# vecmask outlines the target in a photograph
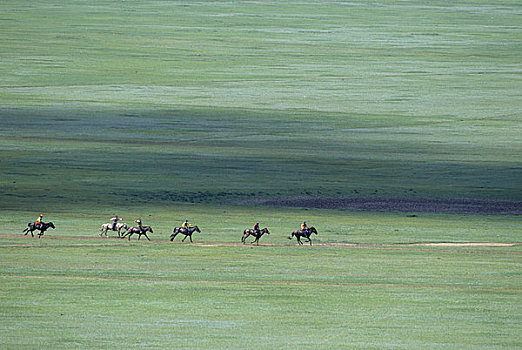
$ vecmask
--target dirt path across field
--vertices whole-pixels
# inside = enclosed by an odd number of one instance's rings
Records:
[[[479,242],[436,242],[381,244],[353,243],[314,242],[311,248],[318,247],[335,248],[375,250],[433,252],[448,253],[461,253],[500,254],[522,255],[522,252],[503,251],[495,250],[481,250],[477,251],[471,250],[444,250],[439,248],[472,248],[489,247],[493,248],[510,247],[522,244],[522,243]],[[115,237],[83,236],[45,235],[41,238],[33,237],[29,236],[25,237],[29,242],[67,240],[76,240],[80,242],[76,243],[69,243],[65,246],[100,246],[104,241],[112,245],[120,244],[126,244],[129,240]],[[249,244],[245,244],[238,242],[200,242],[190,243],[177,241],[171,242],[166,239],[154,239],[150,241],[142,239],[143,244],[168,243],[174,245],[191,245],[203,247],[257,247],[261,249],[264,247],[275,247],[292,246],[299,247],[296,242],[280,243],[263,243],[258,246]],[[33,244],[24,245],[15,243],[1,244],[0,248],[17,247],[40,247]],[[25,236],[14,234],[0,234],[0,238],[24,237]],[[307,243],[302,247],[310,247]],[[131,241],[135,242],[138,240],[134,239]],[[49,245],[42,245],[42,248]]]

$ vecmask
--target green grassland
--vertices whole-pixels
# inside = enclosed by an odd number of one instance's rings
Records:
[[[111,241],[105,243],[68,240],[27,240],[11,238],[3,248],[0,331],[3,346],[68,348],[75,347],[139,348],[419,348],[515,348],[520,346],[520,256],[501,249],[469,252],[457,250],[385,249],[374,247],[352,249],[315,247],[299,249],[284,247],[208,247],[178,244]]]
[[[77,2],[67,5],[43,1],[30,2],[2,2],[0,84],[2,136],[3,199],[15,204],[39,198],[35,212],[47,197],[46,204],[96,201],[108,193],[155,202],[162,199],[185,200],[196,193],[201,201],[256,195],[275,196],[282,194],[362,195],[522,199],[520,119],[520,5],[516,2],[491,3],[469,2],[451,6],[441,2],[340,3],[206,2]]]
[[[513,215],[329,210],[259,206],[254,200],[304,196],[405,199],[471,199],[522,202],[522,60],[522,6],[519,1],[282,1],[21,1],[0,1],[0,348],[371,348],[437,348],[480,349],[521,348],[522,340],[521,216]],[[155,229],[150,242],[97,237],[99,226],[117,213],[129,223],[138,216]],[[305,219],[320,230],[313,246],[298,247],[286,238]],[[193,245],[168,241],[169,233],[186,218],[201,227]],[[258,247],[233,245],[257,219],[271,230]],[[41,239],[23,236],[21,230],[40,213],[57,225]],[[436,242],[515,243],[509,246],[441,247],[417,245]]]

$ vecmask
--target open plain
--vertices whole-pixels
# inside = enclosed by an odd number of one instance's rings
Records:
[[[254,1],[33,1],[5,0],[0,3],[0,348],[43,348],[330,349],[514,349],[522,347],[522,114],[522,7],[519,1]],[[154,228],[150,241],[99,235],[100,226],[116,214],[132,225],[136,217]],[[242,232],[258,221],[270,230],[257,246],[240,243]],[[201,228],[193,244],[168,237],[186,219]],[[40,238],[21,233],[40,214],[56,225]],[[302,246],[287,238],[305,220],[320,232]]]

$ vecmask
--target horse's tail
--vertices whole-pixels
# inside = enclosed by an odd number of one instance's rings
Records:
[[[247,229],[249,228],[245,229],[241,238],[241,242],[244,243],[245,243],[246,239],[249,235],[249,229]]]

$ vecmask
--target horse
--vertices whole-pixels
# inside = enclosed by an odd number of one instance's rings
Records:
[[[131,236],[136,233],[137,234],[139,235],[138,238],[139,241],[142,235],[144,235],[150,242],[150,238],[147,236],[146,232],[150,232],[153,233],[153,231],[151,227],[149,226],[142,226],[142,230],[138,227],[130,227],[128,228],[126,234],[121,237],[122,239],[128,236],[128,240],[130,240]]]
[[[107,231],[111,230],[116,231],[118,232],[118,237],[121,237],[121,230],[124,229],[125,231],[128,230],[128,225],[125,223],[117,223],[115,229],[113,230],[112,227],[113,223],[107,223],[102,225],[101,226],[100,230],[100,235],[101,237],[104,233],[106,237],[107,235]]]
[[[45,231],[49,228],[55,229],[55,227],[53,223],[52,222],[46,223],[41,222],[38,226],[36,223],[28,223],[28,227],[27,228],[23,230],[24,235],[26,235],[30,232],[32,237],[34,237],[33,231],[37,230],[41,231],[38,233],[39,239],[43,235]]]
[[[241,241],[244,245],[246,242],[246,238],[249,236],[254,236],[255,238],[256,239],[250,243],[252,244],[257,243],[258,246],[259,244],[259,240],[262,235],[266,233],[266,234],[270,234],[269,230],[267,228],[263,228],[262,230],[257,231],[253,229],[245,229],[243,235],[241,239]]]
[[[181,233],[182,234],[186,236],[182,239],[182,243],[188,236],[190,239],[191,244],[193,242],[192,237],[193,232],[197,232],[201,233],[201,232],[198,226],[193,226],[195,227],[188,227],[188,232],[186,227],[176,227],[173,229],[173,233],[170,237],[170,241],[173,241],[177,234]]]
[[[299,245],[303,245],[303,243],[300,238],[302,237],[308,240],[306,241],[311,243],[309,244],[312,245],[311,234],[312,233],[318,234],[317,230],[313,227],[309,227],[305,232],[302,230],[297,230],[292,232],[291,236],[288,237],[289,241],[290,240],[295,236]]]

